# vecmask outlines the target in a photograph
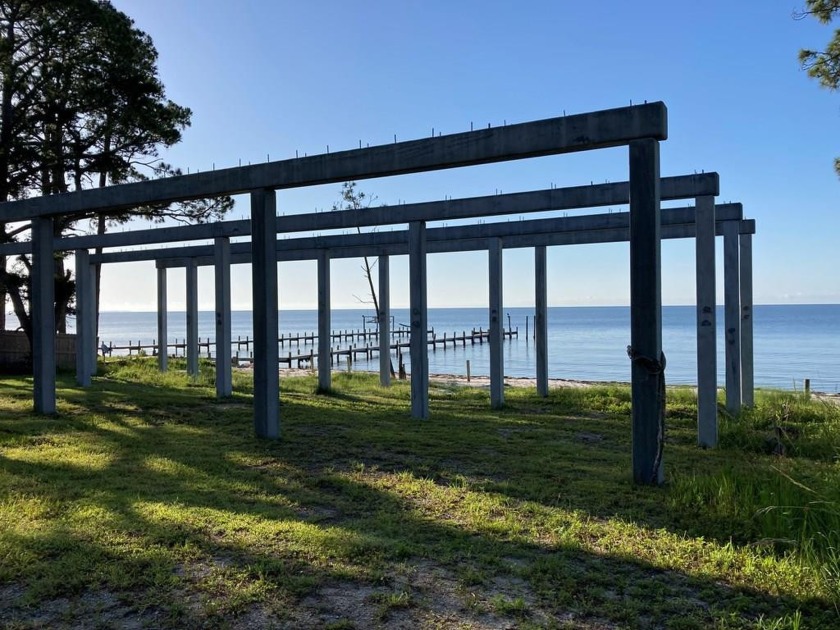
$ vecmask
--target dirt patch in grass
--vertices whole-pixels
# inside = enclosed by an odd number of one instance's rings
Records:
[[[159,626],[161,620],[158,610],[139,610],[129,603],[126,598],[104,589],[86,592],[74,597],[65,597],[35,602],[26,602],[25,597],[25,590],[16,584],[0,588],[0,619],[4,628],[119,628],[129,630]]]
[[[330,627],[365,628],[383,627],[401,629],[424,627],[451,628],[470,628],[478,630],[499,630],[520,627],[525,621],[537,626],[546,626],[559,619],[540,608],[526,581],[513,577],[495,577],[486,584],[466,584],[452,570],[428,560],[419,560],[399,564],[375,585],[347,581],[328,584],[302,599],[295,608],[291,626],[303,628],[325,628]],[[504,606],[505,602],[522,602],[519,608]],[[573,615],[566,615],[566,621],[572,621]]]

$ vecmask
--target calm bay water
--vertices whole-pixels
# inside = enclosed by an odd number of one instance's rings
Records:
[[[787,389],[802,389],[804,378],[810,378],[812,390],[840,393],[840,305],[759,305],[754,308],[755,385]],[[631,368],[625,351],[630,339],[629,307],[553,307],[548,312],[549,373],[550,378],[605,381],[629,381]],[[670,384],[696,384],[696,360],[695,309],[692,305],[663,307],[663,348],[668,360],[667,379]],[[534,376],[533,308],[511,308],[505,310],[505,324],[519,329],[519,337],[505,343],[505,374],[511,376]],[[118,345],[134,342],[151,343],[156,336],[156,315],[152,312],[105,312],[101,314],[100,339]],[[486,344],[429,351],[431,373],[464,374],[469,359],[473,375],[489,374],[489,348]],[[479,308],[440,308],[429,310],[429,324],[439,336],[488,325],[488,310]],[[317,331],[317,313],[313,310],[296,310],[279,313],[280,331],[284,334]],[[371,310],[334,310],[332,314],[332,329],[337,330],[362,329],[364,315],[371,315]],[[253,336],[250,311],[235,311],[232,316],[232,338]],[[169,312],[169,340],[185,338],[185,312]],[[718,382],[724,384],[723,310],[718,310]],[[214,312],[200,312],[199,317],[199,335],[202,339],[214,337]],[[409,323],[408,309],[393,309],[395,324]],[[378,358],[367,363],[359,358],[357,369],[378,370]],[[525,335],[526,315],[529,319],[529,335]],[[301,351],[308,352],[309,346],[301,345]]]

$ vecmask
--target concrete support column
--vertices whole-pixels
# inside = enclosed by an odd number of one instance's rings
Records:
[[[217,398],[226,398],[232,396],[232,373],[231,358],[232,354],[231,337],[232,316],[231,311],[231,289],[230,270],[231,262],[230,239],[226,237],[216,237],[214,241],[215,303],[215,323],[216,345],[215,351],[216,385]]]
[[[6,327],[6,315],[7,293],[4,288],[0,287],[0,331],[5,331]],[[5,270],[7,265],[7,257],[4,255],[0,255],[0,270]],[[4,227],[4,224],[0,224],[0,228]]]
[[[185,269],[186,273],[186,347],[187,375],[192,376],[197,376],[199,371],[198,328],[198,287],[197,262],[192,258],[187,264]]]
[[[496,238],[489,240],[488,246],[489,274],[489,333],[490,375],[490,396],[491,408],[498,409],[504,405],[504,364],[503,341],[503,262],[502,239]]]
[[[741,365],[742,403],[746,406],[754,406],[754,357],[753,334],[753,280],[752,257],[752,234],[739,234],[740,274],[741,323]]]
[[[157,312],[158,364],[161,372],[166,372],[168,368],[168,350],[167,346],[168,334],[167,289],[167,269],[164,267],[157,267]]]
[[[664,392],[660,388],[661,330],[660,179],[659,142],[652,139],[631,141],[629,149],[630,191],[630,257],[632,394],[632,461],[634,482],[645,484],[658,484],[663,482],[662,448],[663,442]]]
[[[427,419],[429,415],[428,386],[429,371],[427,334],[428,330],[427,309],[426,237],[426,222],[411,222],[409,228],[410,321],[411,325],[410,348],[411,378],[411,414],[413,418]]]
[[[741,382],[740,281],[739,248],[739,225],[737,221],[724,222],[724,258],[725,338],[726,408],[730,414],[736,414],[740,411],[742,403]]]
[[[85,323],[87,327],[86,335],[88,342],[82,349],[87,354],[86,363],[90,376],[96,375],[97,371],[98,352],[97,337],[97,317],[96,306],[97,284],[97,266],[89,264],[86,269],[88,280],[88,302],[87,306],[90,316],[86,318]]]
[[[320,250],[318,254],[317,267],[318,315],[318,376],[319,390],[328,391],[331,387],[331,360],[330,355],[331,337],[331,303],[330,280],[330,258],[328,250]]]
[[[280,436],[279,398],[278,298],[275,219],[276,215],[276,195],[272,189],[262,189],[251,192],[253,321],[254,341],[254,422],[256,436],[275,439]]]
[[[696,290],[697,320],[697,357],[698,445],[705,448],[714,448],[718,441],[717,418],[716,297],[715,216],[714,198],[710,196],[696,198]]]
[[[88,387],[91,383],[91,369],[89,365],[90,356],[89,345],[96,343],[90,339],[90,330],[89,319],[95,315],[90,309],[91,301],[90,296],[92,287],[90,285],[91,276],[88,250],[75,250],[76,303],[76,349],[75,353],[76,377],[77,384],[82,387]]]
[[[53,244],[53,219],[49,217],[37,217],[32,220],[32,257],[31,286],[32,350],[34,386],[33,387],[34,409],[37,414],[54,414],[56,410],[56,386],[55,333],[56,329],[54,305],[55,299],[55,266]]]
[[[385,387],[390,385],[391,370],[390,349],[390,286],[389,255],[380,255],[378,259],[379,301],[379,311],[378,315],[379,331],[380,384]]]
[[[536,379],[537,393],[542,397],[548,396],[547,308],[547,247],[538,245],[535,249],[535,319],[534,324],[535,328],[536,362]]]

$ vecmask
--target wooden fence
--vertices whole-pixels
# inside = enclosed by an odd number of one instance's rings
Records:
[[[29,363],[30,347],[25,334],[21,331],[0,331],[0,367],[9,368],[19,368]],[[75,369],[76,334],[57,334],[56,339],[56,360],[58,369],[65,369],[70,370]]]

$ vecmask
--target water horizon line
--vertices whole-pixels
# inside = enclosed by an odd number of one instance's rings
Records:
[[[601,309],[630,308],[630,304],[622,304],[606,305],[602,304],[592,305],[584,305],[548,305],[549,309],[565,308],[572,309]],[[782,306],[797,307],[822,306],[840,306],[840,302],[836,303],[821,302],[803,303],[755,303],[754,307]],[[157,309],[101,309],[100,313],[116,314],[121,313],[132,313],[141,314],[156,313]],[[486,305],[478,306],[429,306],[428,310],[486,310],[490,307]],[[329,309],[333,311],[375,311],[373,307],[363,307],[336,307]],[[278,312],[312,312],[318,310],[317,305],[309,308],[278,308]],[[663,304],[661,308],[696,308],[695,304]],[[503,307],[507,309],[536,309],[535,305],[513,305]],[[253,311],[248,308],[232,308],[231,312],[241,313]],[[170,309],[166,312],[175,313],[187,313],[185,308]],[[410,306],[391,306],[390,310],[409,310]],[[215,312],[215,308],[211,307],[199,308],[199,312]],[[721,309],[724,305],[722,301],[717,306]]]

